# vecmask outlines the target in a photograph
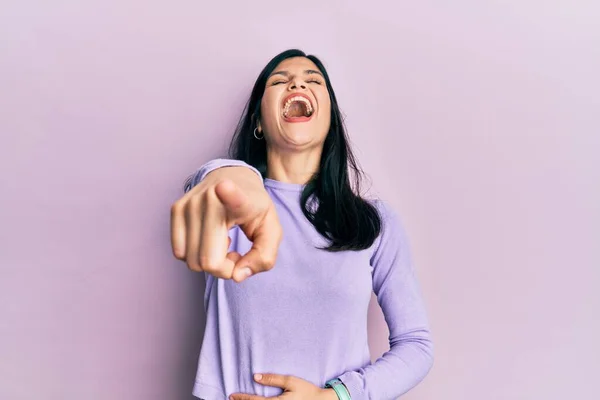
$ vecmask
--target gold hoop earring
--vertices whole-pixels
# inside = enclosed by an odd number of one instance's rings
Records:
[[[254,131],[254,137],[258,140],[260,140],[264,138],[264,133],[263,135],[259,137],[257,136],[257,132],[258,128],[255,128]]]

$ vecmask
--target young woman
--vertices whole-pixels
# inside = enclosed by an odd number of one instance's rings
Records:
[[[172,206],[172,243],[175,256],[206,276],[205,308],[207,319],[193,395],[206,400],[256,400],[268,398],[320,400],[392,400],[411,389],[423,379],[432,366],[433,358],[428,321],[411,259],[409,242],[399,216],[382,201],[365,199],[360,196],[360,172],[353,156],[330,79],[320,60],[297,50],[288,50],[274,57],[259,75],[232,141],[229,159],[215,159],[203,165],[186,183],[186,194]],[[371,364],[367,338],[367,312],[372,291],[376,294],[390,331],[390,350]]]

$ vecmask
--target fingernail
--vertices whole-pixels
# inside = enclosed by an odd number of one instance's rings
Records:
[[[260,381],[262,378],[262,374],[254,374],[254,376],[255,380]]]
[[[248,277],[252,274],[252,270],[250,268],[246,267],[247,268],[244,268],[242,272],[243,272],[244,277]]]

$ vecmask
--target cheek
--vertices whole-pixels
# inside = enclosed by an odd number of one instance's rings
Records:
[[[331,105],[329,97],[328,96],[324,98],[320,103],[321,104],[320,111],[322,111],[323,117],[324,115],[327,119],[328,120],[330,119],[331,111]]]
[[[278,117],[279,111],[277,96],[275,95],[265,95],[261,102],[261,116],[265,119],[275,119]]]
[[[269,100],[268,96],[264,96],[262,99],[261,104],[261,115],[266,115],[267,112],[268,114],[269,106]]]
[[[275,90],[272,88],[270,89],[264,93],[261,104],[264,109],[268,111],[269,110],[273,110],[277,109],[277,104],[280,97],[280,95],[279,91]]]
[[[274,115],[272,103],[268,97],[264,96],[261,102],[261,110],[260,108],[261,119],[263,123],[268,125],[273,118]]]
[[[317,93],[316,94],[317,100],[319,104],[319,108],[325,110],[330,110],[331,108],[331,102],[328,91],[327,90],[323,88],[323,90],[322,90]]]

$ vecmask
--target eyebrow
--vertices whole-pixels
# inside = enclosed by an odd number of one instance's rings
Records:
[[[283,71],[277,71],[270,74],[269,78],[273,76],[274,75],[282,75],[288,77],[289,77],[290,73],[287,71],[285,70],[281,70]],[[308,75],[313,74],[317,74],[323,77],[322,73],[320,71],[309,69],[310,70],[305,70],[304,73]]]

